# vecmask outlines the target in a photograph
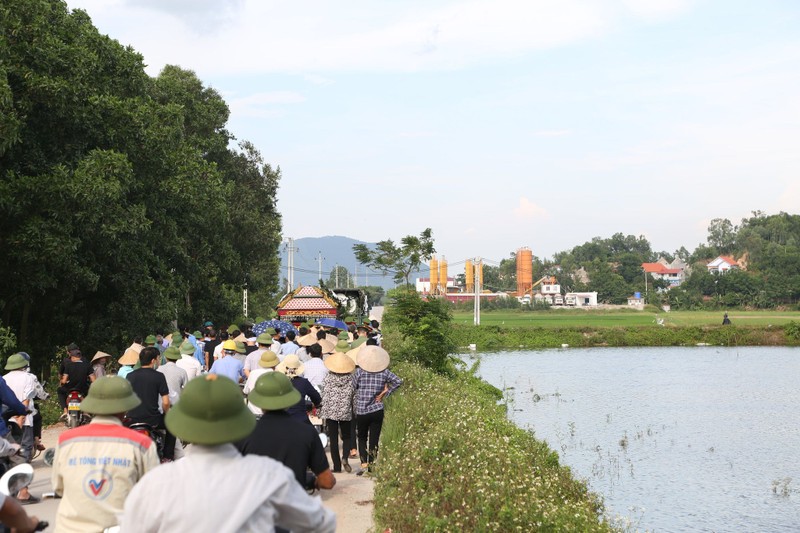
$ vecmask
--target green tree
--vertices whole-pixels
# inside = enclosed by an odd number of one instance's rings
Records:
[[[331,271],[327,281],[326,285],[333,288],[354,288],[355,286],[353,279],[347,268],[338,264]]]
[[[385,294],[384,288],[379,286],[363,286],[358,288],[362,289],[365,293],[367,298],[367,303],[369,307],[373,307],[379,304],[381,300]]]
[[[359,262],[375,270],[385,273],[393,273],[396,283],[405,282],[406,286],[410,286],[409,278],[411,273],[419,270],[420,265],[425,261],[429,260],[435,252],[431,229],[427,228],[417,236],[410,235],[402,238],[398,247],[391,239],[378,242],[375,248],[371,249],[366,244],[357,244],[353,246],[354,253]]]
[[[394,360],[414,362],[428,367],[439,373],[452,373],[456,360],[452,354],[458,349],[450,336],[450,324],[452,320],[451,306],[444,298],[423,299],[413,290],[400,288],[389,291],[390,304],[387,308],[383,321],[384,343]]]

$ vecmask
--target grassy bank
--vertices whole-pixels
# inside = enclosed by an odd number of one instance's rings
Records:
[[[414,364],[402,363],[393,366],[393,370],[404,379],[404,386],[389,400],[381,441],[380,463],[375,493],[375,519],[380,529],[391,528],[395,532],[420,531],[610,531],[611,527],[603,520],[601,503],[582,483],[573,478],[568,468],[559,465],[557,454],[529,433],[518,428],[506,419],[504,407],[496,405],[501,392],[478,379],[464,375],[446,378]]]
[[[538,311],[506,310],[489,311],[481,313],[481,325],[553,328],[576,327],[635,327],[656,325],[659,320],[666,326],[695,326],[700,327],[721,325],[724,311],[685,311],[657,312],[656,307],[649,307],[643,311],[625,309],[621,310],[583,309],[553,309]],[[728,310],[729,317],[735,326],[748,326],[763,327],[784,325],[792,321],[800,322],[800,312],[794,311]],[[455,311],[453,315],[453,325],[473,325],[473,312]]]
[[[693,326],[677,327],[655,326],[625,327],[573,327],[547,328],[539,327],[473,326],[453,325],[452,332],[454,341],[462,348],[475,343],[478,349],[527,348],[555,348],[567,344],[572,347],[617,346],[682,346],[702,344],[729,346],[769,346],[798,345],[798,339],[787,333],[787,326],[767,327],[720,326]]]

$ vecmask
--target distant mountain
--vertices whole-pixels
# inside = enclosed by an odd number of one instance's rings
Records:
[[[365,244],[370,247],[374,247],[376,243],[370,243],[342,236],[326,236],[299,238],[294,240],[294,280],[295,284],[310,285],[318,285],[320,265],[319,259],[320,253],[322,258],[322,279],[327,281],[332,271],[337,265],[343,266],[354,279],[357,286],[369,285],[390,288],[394,288],[395,284],[391,275],[384,275],[378,272],[368,270],[356,260],[353,250],[353,244]],[[286,240],[280,247],[281,269],[281,280],[287,279],[288,253]]]

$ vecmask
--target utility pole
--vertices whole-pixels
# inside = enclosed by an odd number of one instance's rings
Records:
[[[353,288],[356,288],[357,286],[357,278],[358,274],[357,270],[358,266],[358,263],[355,264],[354,277],[354,284]]]
[[[480,257],[476,257],[474,261],[474,286],[475,290],[474,299],[474,326],[480,326],[480,304],[481,282],[480,272],[482,259]]]
[[[247,276],[245,276],[243,291],[243,315],[244,317],[248,317],[248,285]]]
[[[320,250],[318,253],[318,263],[319,267],[318,282],[322,279],[322,262],[324,258],[322,257],[321,252]]]
[[[336,264],[335,269],[335,274],[336,288],[339,288],[339,273],[338,264]]]
[[[287,279],[288,283],[287,292],[292,292],[294,285],[294,252],[299,251],[299,249],[294,246],[294,242],[293,238],[288,238],[287,253]]]

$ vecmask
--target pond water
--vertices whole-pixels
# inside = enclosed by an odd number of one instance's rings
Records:
[[[479,375],[495,386],[508,389],[509,416],[518,426],[531,430],[559,453],[561,460],[596,493],[603,495],[608,515],[633,530],[684,532],[709,531],[800,531],[800,349],[755,347],[735,348],[708,347],[608,348],[523,351],[463,355],[465,361],[481,360]]]

